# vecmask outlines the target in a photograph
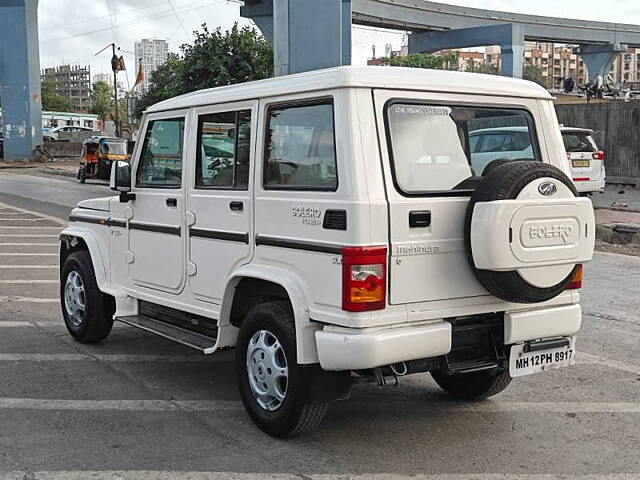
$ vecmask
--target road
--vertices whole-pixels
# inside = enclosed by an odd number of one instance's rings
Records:
[[[233,352],[227,351],[207,357],[158,337],[118,324],[108,339],[100,344],[84,345],[74,342],[63,327],[59,304],[56,235],[64,223],[45,216],[68,207],[76,199],[105,194],[105,187],[0,172],[0,266],[0,479],[214,479],[398,480],[410,479],[485,480],[573,478],[640,479],[640,332],[639,307],[640,258],[599,253],[586,269],[583,294],[584,320],[578,343],[578,363],[572,368],[514,380],[505,392],[487,401],[469,404],[454,402],[442,393],[427,374],[401,378],[399,386],[382,389],[372,385],[356,386],[350,400],[332,404],[324,424],[310,435],[285,441],[272,439],[255,428],[242,409],[234,383]],[[29,211],[15,208],[30,204]]]

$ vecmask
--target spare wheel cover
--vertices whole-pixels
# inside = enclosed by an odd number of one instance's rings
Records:
[[[542,206],[547,198],[560,199],[572,199],[577,196],[575,187],[569,178],[559,169],[551,165],[540,162],[528,161],[520,161],[503,164],[492,169],[482,181],[472,196],[467,209],[465,224],[465,246],[470,265],[476,277],[489,292],[506,301],[522,303],[533,303],[546,301],[556,296],[563,291],[571,280],[577,267],[574,263],[557,265],[523,268],[510,271],[496,271],[477,268],[474,260],[471,241],[474,234],[471,227],[475,204],[482,202],[490,202],[498,200],[539,200]],[[492,228],[489,224],[481,228]]]

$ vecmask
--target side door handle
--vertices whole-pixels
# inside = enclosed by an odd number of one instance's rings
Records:
[[[177,207],[177,198],[172,198],[172,197],[166,199],[166,205],[169,207]]]
[[[233,211],[243,211],[243,202],[239,201],[231,201],[229,204],[229,208]]]

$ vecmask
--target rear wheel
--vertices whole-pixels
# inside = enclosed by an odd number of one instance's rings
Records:
[[[431,374],[436,383],[445,391],[454,397],[464,400],[480,400],[497,394],[504,390],[511,383],[511,378],[508,371],[484,371],[461,374],[448,374],[443,372],[433,371]]]
[[[115,311],[115,303],[114,298],[101,292],[98,288],[89,252],[82,250],[71,253],[67,258],[62,269],[60,288],[60,292],[63,316],[67,329],[74,339],[82,343],[90,343],[99,341],[107,337],[113,327],[113,315]]]
[[[327,408],[327,402],[314,402],[308,395],[309,388],[308,379],[296,362],[296,343],[294,318],[288,302],[277,301],[258,305],[250,311],[242,324],[236,347],[236,362],[238,386],[243,403],[249,415],[259,428],[271,435],[278,437],[285,437],[298,435],[316,428],[324,418]]]

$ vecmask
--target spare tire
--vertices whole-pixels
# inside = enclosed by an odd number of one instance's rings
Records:
[[[492,169],[475,190],[468,204],[465,221],[465,249],[471,267],[477,279],[488,292],[505,301],[520,303],[535,303],[547,301],[555,297],[565,290],[578,269],[577,265],[569,265],[560,269],[561,278],[554,279],[554,285],[537,285],[530,280],[526,279],[521,271],[497,271],[480,269],[475,266],[472,248],[472,235],[471,226],[475,205],[481,202],[488,202],[517,199],[531,183],[541,179],[553,179],[564,184],[563,193],[568,197],[577,196],[577,192],[571,180],[559,169],[551,165],[535,161],[519,161],[505,163]],[[524,194],[529,195],[528,190]]]

